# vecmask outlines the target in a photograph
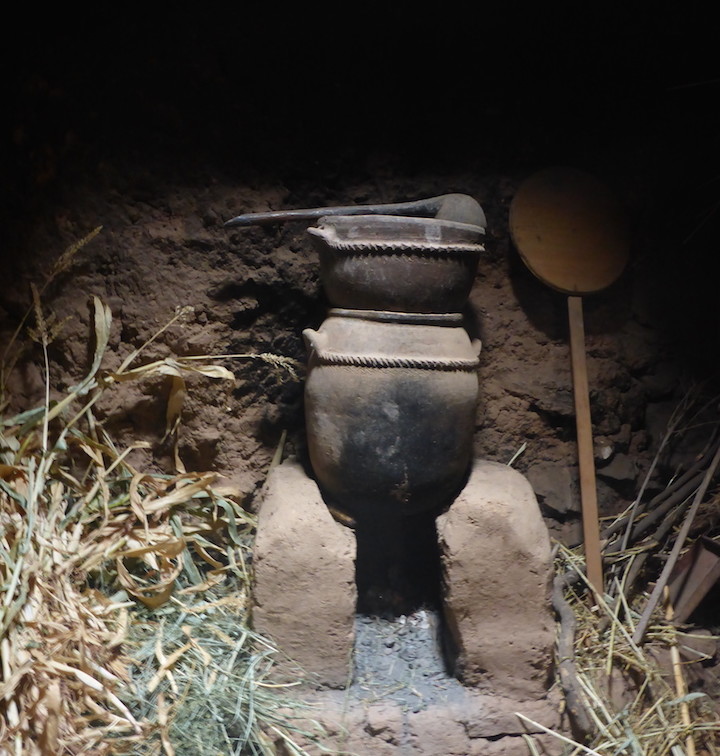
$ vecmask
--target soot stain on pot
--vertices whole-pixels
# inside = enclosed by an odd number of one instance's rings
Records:
[[[367,413],[359,412],[354,416],[358,426],[350,431],[343,447],[341,462],[343,469],[364,477],[366,472],[353,466],[353,460],[381,457],[394,482],[389,488],[377,489],[377,499],[368,494],[363,500],[354,502],[355,533],[357,546],[356,581],[358,592],[358,612],[362,615],[390,619],[408,615],[423,608],[438,608],[440,601],[440,565],[435,516],[450,505],[458,491],[449,488],[448,493],[429,501],[424,500],[425,491],[422,482],[412,487],[409,480],[418,478],[418,471],[432,470],[439,446],[455,448],[455,443],[446,439],[456,433],[451,413],[440,412],[422,390],[423,376],[409,375],[392,384],[392,390],[378,402],[378,411],[371,428]],[[428,411],[437,416],[432,435],[418,433],[417,417],[427,417]],[[402,515],[416,509],[418,496],[426,510],[414,515]],[[377,447],[377,437],[387,440],[386,446]],[[464,476],[457,490],[466,480]],[[414,473],[409,475],[408,465]]]
[[[437,403],[425,390],[425,376],[414,374],[423,371],[407,371],[407,375],[400,376],[386,385],[384,395],[378,398],[375,411],[363,405],[350,410],[345,417],[347,423],[339,456],[339,467],[346,475],[345,487],[352,497],[353,508],[381,511],[395,504],[405,513],[420,509],[438,510],[449,504],[459,489],[454,486],[455,469],[440,477],[445,481],[435,497],[428,495],[427,486],[437,479],[437,458],[455,457],[457,466],[470,464],[467,440],[471,438],[471,429],[458,429],[456,415]],[[379,467],[383,470],[382,478],[374,485],[369,484],[368,476]],[[419,418],[431,418],[431,422],[418,426]],[[364,491],[363,496],[352,496],[352,491]]]

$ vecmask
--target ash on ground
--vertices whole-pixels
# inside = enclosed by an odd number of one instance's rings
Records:
[[[430,609],[421,609],[411,614],[388,618],[358,614],[355,623],[354,677],[347,695],[366,704],[378,701],[391,701],[410,711],[417,712],[432,704],[452,702],[464,697],[465,690],[459,681],[449,674],[442,648],[442,621],[438,612]]]

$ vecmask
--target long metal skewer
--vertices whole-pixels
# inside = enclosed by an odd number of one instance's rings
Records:
[[[310,220],[333,215],[368,215],[372,214],[399,215],[418,217],[432,217],[485,227],[486,223],[485,215],[480,205],[472,197],[462,194],[446,194],[426,199],[399,203],[341,206],[275,211],[241,214],[224,223],[224,227],[232,227],[270,224],[280,222]]]

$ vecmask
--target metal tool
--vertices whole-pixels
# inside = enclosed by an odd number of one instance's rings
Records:
[[[225,227],[264,225],[281,222],[311,220],[333,215],[397,215],[421,217],[434,217],[438,219],[473,225],[486,228],[486,216],[478,202],[468,195],[452,193],[421,200],[397,203],[341,206],[249,213],[236,216],[224,223]]]

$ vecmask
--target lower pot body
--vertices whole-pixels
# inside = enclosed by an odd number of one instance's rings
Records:
[[[401,516],[447,506],[462,488],[471,462],[478,386],[477,371],[471,367],[478,356],[462,328],[404,326],[405,336],[396,340],[416,355],[408,358],[365,354],[359,347],[372,351],[374,331],[367,323],[357,324],[362,333],[354,354],[341,354],[332,347],[334,322],[328,326],[329,344],[321,349],[319,336],[310,352],[309,370],[305,391],[306,420],[310,461],[323,494],[340,508],[353,513],[391,510]],[[376,331],[387,334],[388,324],[383,322]],[[426,356],[417,358],[420,344]],[[342,328],[353,328],[350,320]],[[401,333],[393,329],[394,338]]]

